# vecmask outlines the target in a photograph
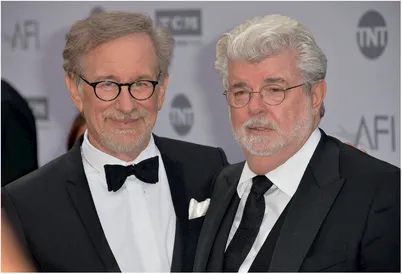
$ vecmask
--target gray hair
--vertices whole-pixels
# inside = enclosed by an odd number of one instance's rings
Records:
[[[290,49],[295,51],[298,57],[298,62],[297,67],[305,84],[307,92],[311,90],[312,85],[321,80],[325,79],[327,66],[327,59],[325,55],[316,43],[312,34],[309,29],[297,21],[287,17],[279,15],[267,15],[260,17],[256,17],[243,23],[228,33],[221,35],[216,47],[216,55],[215,68],[218,72],[222,80],[223,86],[226,90],[228,87],[228,59],[233,60],[245,60],[251,62],[259,62],[270,56],[276,54],[285,49]],[[320,110],[320,117],[323,117],[325,112],[324,104],[322,103]]]
[[[149,35],[152,40],[155,47],[158,63],[158,68],[161,72],[161,76],[167,76],[169,67],[172,59],[174,43],[174,39],[170,32],[166,29],[158,27],[153,27],[153,20],[146,14],[116,11],[114,12],[106,12],[93,15],[85,19],[75,22],[66,36],[66,44],[63,53],[63,67],[66,72],[75,74],[75,79],[79,84],[79,80],[76,74],[82,73],[83,68],[82,59],[85,55],[100,45],[125,36],[136,33],[145,33]]]

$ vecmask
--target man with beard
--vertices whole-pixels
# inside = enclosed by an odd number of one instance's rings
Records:
[[[239,272],[356,271],[400,271],[400,169],[370,156],[327,135],[318,126],[324,112],[323,100],[326,94],[326,77],[327,58],[316,43],[310,31],[297,21],[277,14],[251,19],[223,36],[218,40],[215,66],[222,79],[235,138],[244,152],[247,161],[225,167],[216,179],[210,205],[200,235],[196,254],[194,272]]]
[[[142,14],[124,12],[108,12],[95,15],[75,23],[67,35],[65,48],[63,53],[66,85],[77,109],[86,117],[87,129],[85,133],[70,151],[34,172],[14,182],[2,189],[2,201],[7,214],[24,246],[30,251],[34,263],[39,271],[62,272],[148,272],[191,271],[198,237],[205,213],[189,214],[189,206],[205,200],[209,197],[214,175],[227,164],[225,153],[220,149],[163,138],[152,134],[158,112],[162,107],[168,82],[168,69],[171,62],[174,41],[171,35],[163,29],[153,27],[153,22],[149,17]]]

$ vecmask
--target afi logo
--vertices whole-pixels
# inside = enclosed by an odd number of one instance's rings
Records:
[[[3,39],[11,44],[11,49],[16,49],[18,48],[23,50],[27,50],[34,47],[38,50],[40,46],[39,39],[39,23],[35,20],[23,20],[25,21],[15,23],[13,31],[11,35],[4,34]]]
[[[363,115],[358,123],[357,131],[349,131],[340,126],[339,125],[340,131],[338,131],[338,135],[353,143],[353,144],[357,146],[361,146],[369,149],[375,151],[388,147],[392,152],[396,152],[396,132],[397,132],[395,120],[395,116],[391,115],[375,115],[369,119]]]
[[[388,33],[386,24],[384,19],[381,14],[376,11],[369,11],[363,15],[359,22],[356,35],[357,39],[357,43],[359,47],[361,52],[369,59],[375,59],[379,57],[383,52],[387,44],[388,38]]]
[[[168,11],[156,11],[156,18],[157,24],[170,29],[173,35],[201,35],[201,10],[170,10]]]
[[[382,135],[388,140],[390,145],[391,151],[395,151],[396,146],[395,141],[395,125],[394,116],[382,115],[375,115],[373,121],[373,127],[369,127],[364,116],[362,116],[359,125],[358,131],[356,135],[355,144],[358,146],[362,138],[367,138],[371,150],[378,150],[380,145],[379,136]],[[372,130],[369,129],[372,128]]]

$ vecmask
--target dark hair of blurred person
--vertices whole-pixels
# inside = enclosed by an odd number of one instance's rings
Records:
[[[67,143],[67,151],[69,151],[73,146],[82,134],[85,132],[86,128],[86,122],[83,116],[82,116],[81,113],[77,114],[73,122],[68,136]]]
[[[1,185],[3,186],[33,171],[38,168],[37,153],[37,139],[35,121],[34,116],[26,100],[19,94],[17,90],[2,78],[1,83]]]

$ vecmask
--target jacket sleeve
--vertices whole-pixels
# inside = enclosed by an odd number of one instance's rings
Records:
[[[396,171],[385,173],[378,183],[377,190],[373,199],[366,223],[365,229],[361,245],[360,265],[361,271],[370,272],[400,272],[400,208],[400,168]]]

